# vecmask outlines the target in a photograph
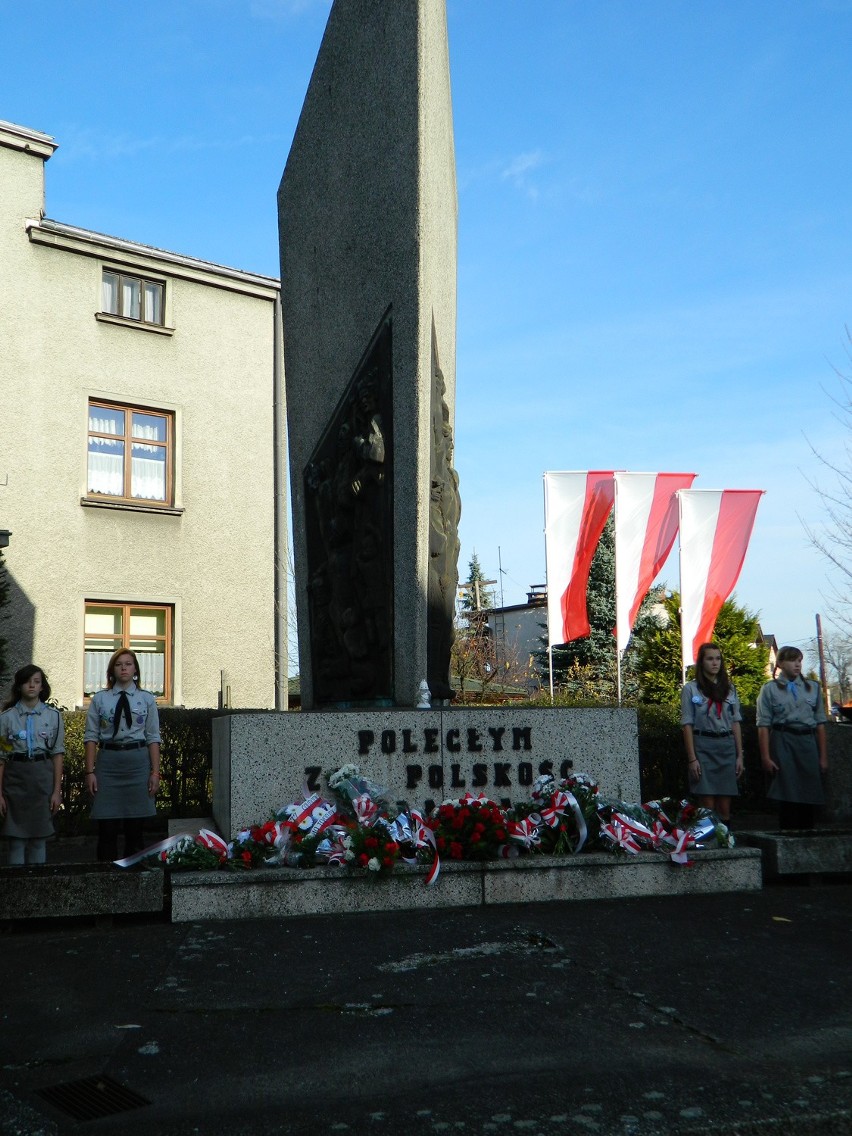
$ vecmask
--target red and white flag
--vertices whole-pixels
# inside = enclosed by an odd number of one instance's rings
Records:
[[[590,566],[614,499],[613,471],[592,471],[588,472],[548,472],[544,474],[545,498],[545,534],[548,599],[548,641],[551,646],[590,635],[586,596]]]
[[[682,658],[684,672],[695,660],[699,645],[711,639],[718,611],[734,589],[740,574],[753,528],[756,512],[763,490],[687,490],[678,491],[680,519],[680,563]]]
[[[690,487],[697,475],[693,473],[647,473],[615,472],[615,573],[617,650],[622,653],[626,648],[640,605],[671,551],[678,529],[678,509],[676,491]]]

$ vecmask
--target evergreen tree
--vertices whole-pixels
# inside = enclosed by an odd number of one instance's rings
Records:
[[[474,551],[468,565],[468,576],[466,581],[459,586],[461,597],[460,607],[463,613],[470,613],[487,609],[494,607],[493,593],[486,579],[476,552]]]
[[[680,595],[673,591],[664,601],[666,619],[653,626],[649,626],[637,639],[637,670],[641,702],[671,705],[679,700],[682,681],[681,664]],[[767,680],[768,648],[759,644],[760,630],[758,616],[739,606],[732,597],[722,605],[711,638],[721,648],[728,672],[743,704],[754,705],[760,688]],[[689,668],[687,678],[694,678],[694,668]]]
[[[618,693],[616,623],[614,518],[610,516],[604,529],[591,565],[587,590],[587,608],[591,635],[553,648],[553,669],[554,685],[574,699],[616,703]],[[655,609],[664,596],[664,587],[656,586],[644,598],[636,619],[631,640],[624,654],[621,667],[622,701],[636,701],[639,693],[638,675],[636,669],[637,643],[646,632],[655,630],[659,619]],[[545,685],[548,681],[547,634],[543,624],[543,650],[537,655],[537,663]]]

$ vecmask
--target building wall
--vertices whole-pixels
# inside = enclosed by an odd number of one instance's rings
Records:
[[[83,618],[86,599],[174,604],[174,703],[190,706],[216,705],[221,670],[226,670],[233,706],[269,707],[275,705],[275,674],[273,356],[278,281],[230,272],[121,242],[113,243],[41,221],[44,163],[42,157],[3,145],[0,132],[0,526],[14,533],[4,556],[13,587],[12,615],[4,630],[12,670],[33,659],[45,668],[61,704],[80,705],[83,695]],[[92,397],[175,413],[175,496],[172,510],[86,505],[88,402]],[[102,268],[106,263],[166,281],[166,334],[100,320]]]

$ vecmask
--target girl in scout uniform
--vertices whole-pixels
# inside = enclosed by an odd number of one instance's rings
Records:
[[[704,643],[699,647],[695,680],[685,684],[681,692],[682,725],[688,764],[688,774],[691,792],[697,795],[701,806],[715,811],[723,823],[729,823],[731,798],[738,795],[737,781],[743,773],[743,758],[740,702],[726,671],[721,650],[715,643]]]
[[[762,686],[757,703],[758,740],[762,767],[771,777],[767,797],[779,801],[779,822],[782,829],[813,828],[817,806],[824,802],[821,774],[828,768],[825,730],[826,714],[821,689],[818,683],[804,679],[801,674],[803,657],[799,648],[785,646],[777,653],[776,678]]]
[[[4,704],[0,719],[0,815],[3,819],[2,833],[9,841],[8,864],[44,864],[46,857],[46,838],[54,834],[53,815],[60,809],[64,748],[64,722],[59,711],[45,704],[51,692],[47,677],[38,666],[30,664],[19,669],[15,674],[10,698]]]
[[[99,822],[97,858],[100,862],[118,859],[118,833],[124,827],[124,855],[128,856],[142,849],[144,818],[155,815],[155,797],[159,787],[160,753],[160,736],[157,706],[154,696],[138,686],[139,666],[135,652],[123,649],[113,655],[107,666],[107,688],[94,694],[88,709],[84,734],[86,787],[93,798],[91,817]]]

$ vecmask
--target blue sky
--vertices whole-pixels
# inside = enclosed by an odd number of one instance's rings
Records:
[[[463,502],[461,576],[474,548],[488,577],[496,577],[500,549],[504,602],[522,602],[529,585],[545,581],[541,475],[547,469],[695,470],[697,488],[766,488],[736,599],[759,613],[765,631],[805,647],[832,588],[825,564],[809,544],[800,517],[819,528],[823,509],[808,479],[831,485],[808,443],[837,461],[845,440],[828,395],[838,385],[832,367],[849,370],[844,327],[852,322],[852,148],[850,142],[852,0],[448,0],[459,198],[459,279],[456,452]],[[275,196],[330,5],[328,0],[155,0],[133,6],[107,0],[0,0],[0,117],[48,132],[61,144],[46,168],[48,217],[261,273],[278,275]],[[677,585],[676,563],[670,561],[663,578]]]

